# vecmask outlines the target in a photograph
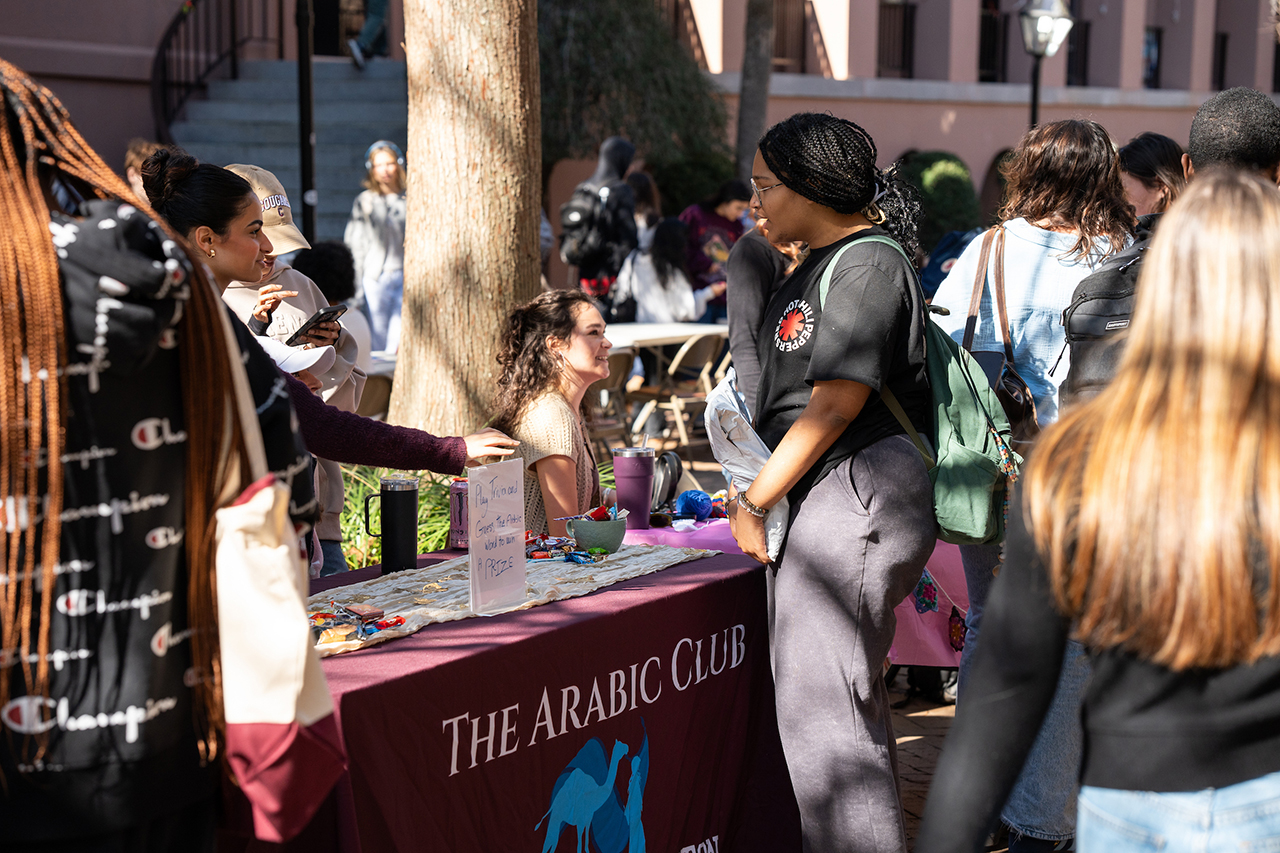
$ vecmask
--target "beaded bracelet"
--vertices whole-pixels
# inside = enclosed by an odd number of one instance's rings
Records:
[[[764,518],[767,513],[766,510],[756,505],[747,498],[744,491],[737,494],[737,499],[741,507],[750,514],[758,518]]]

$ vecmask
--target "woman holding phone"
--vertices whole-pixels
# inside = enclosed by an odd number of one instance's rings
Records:
[[[198,161],[184,152],[164,149],[151,156],[143,165],[143,180],[152,206],[203,257],[219,289],[225,291],[233,282],[259,280],[270,272],[275,249],[263,229],[262,204],[248,181],[228,170]],[[322,458],[339,462],[458,474],[484,457],[510,455],[517,442],[494,429],[485,429],[465,437],[437,437],[423,431],[378,422],[325,404],[302,383],[289,375],[280,374],[298,415],[300,428],[309,451]]]
[[[367,377],[358,365],[360,353],[356,339],[335,320],[313,321],[319,311],[334,311],[317,285],[309,278],[278,259],[280,255],[311,247],[293,221],[290,204],[283,186],[273,173],[254,165],[228,165],[227,170],[248,182],[262,207],[262,232],[272,243],[272,254],[266,255],[267,275],[259,280],[232,281],[223,292],[223,299],[256,335],[263,335],[292,346],[333,346],[336,357],[331,367],[316,376],[321,382],[320,395],[325,402],[347,413],[357,410]],[[328,458],[318,458],[318,484],[323,513],[316,528],[324,555],[323,576],[348,568],[342,549],[341,514],[344,504],[344,483],[339,463]]]

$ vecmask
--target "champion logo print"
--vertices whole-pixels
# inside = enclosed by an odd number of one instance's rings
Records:
[[[6,704],[0,714],[4,724],[13,730],[23,734],[38,734],[49,730],[57,724],[56,719],[46,716],[45,709],[55,709],[57,704],[53,699],[37,696],[20,696]]]
[[[93,714],[71,715],[68,700],[64,698],[57,700],[35,696],[20,696],[6,704],[0,711],[0,718],[8,728],[23,734],[38,734],[56,727],[68,732],[83,731],[112,727],[124,727],[126,743],[136,743],[140,725],[177,706],[176,696],[157,699],[148,698],[142,706],[130,705],[123,709],[109,713],[102,711]],[[55,716],[47,717],[46,710],[56,710]]]
[[[150,643],[151,650],[157,657],[164,657],[171,648],[188,639],[192,633],[191,629],[173,632],[171,622],[166,622],[153,636]]]
[[[173,594],[169,591],[162,592],[157,589],[134,598],[117,601],[108,601],[103,590],[78,589],[63,594],[56,599],[56,609],[65,616],[76,617],[95,613],[102,614],[136,609],[144,622],[149,619],[152,607],[167,603],[172,600]]]
[[[173,430],[168,418],[161,418],[154,417],[141,420],[133,428],[131,432],[132,443],[140,450],[153,450],[165,445],[177,444],[187,441],[187,433],[183,430]]]

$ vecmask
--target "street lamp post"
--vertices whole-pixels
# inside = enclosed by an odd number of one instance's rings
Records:
[[[1041,64],[1044,57],[1052,57],[1066,39],[1074,22],[1065,0],[1025,0],[1018,12],[1018,16],[1025,50],[1032,58],[1030,127],[1035,128],[1038,123],[1040,79]]]

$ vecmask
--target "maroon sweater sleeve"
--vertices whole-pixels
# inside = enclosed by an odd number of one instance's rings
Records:
[[[291,400],[298,416],[300,429],[308,450],[319,457],[343,463],[376,466],[410,471],[423,469],[450,475],[463,474],[466,457],[465,440],[460,437],[437,437],[420,430],[392,425],[338,409],[325,403],[300,381],[286,373]]]

